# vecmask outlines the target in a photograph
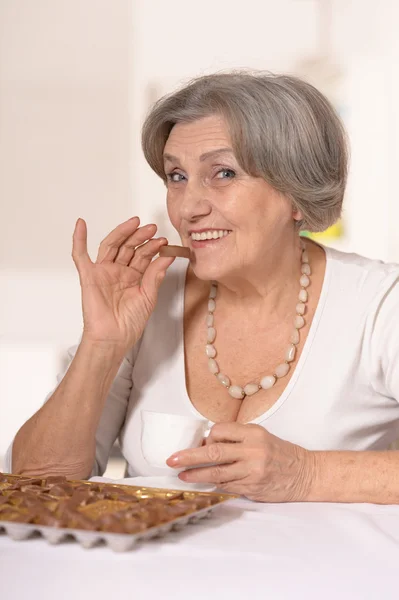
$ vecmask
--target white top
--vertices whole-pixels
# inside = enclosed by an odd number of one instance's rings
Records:
[[[302,353],[287,387],[274,405],[254,421],[275,435],[311,450],[383,450],[399,437],[399,266],[325,248],[327,259],[325,277],[318,305]],[[183,340],[184,290],[187,260],[177,259],[168,272],[161,288],[157,305],[138,344],[126,355],[110,390],[96,436],[97,444],[95,475],[103,473],[113,444],[119,435],[121,450],[127,461],[129,475],[159,475],[160,471],[147,465],[141,450],[141,409],[202,418],[191,402],[186,391]],[[6,471],[11,469],[11,447],[6,456]],[[76,347],[70,351],[70,360],[74,355]]]

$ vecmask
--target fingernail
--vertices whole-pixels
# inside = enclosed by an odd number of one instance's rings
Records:
[[[178,454],[175,454],[168,458],[166,462],[172,466],[175,466],[179,464],[179,460],[180,458]]]

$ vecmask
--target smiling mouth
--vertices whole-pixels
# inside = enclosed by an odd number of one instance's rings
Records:
[[[216,240],[221,239],[227,236],[232,231],[226,230],[207,230],[209,231],[195,232],[191,233],[190,237],[192,241],[203,241]]]

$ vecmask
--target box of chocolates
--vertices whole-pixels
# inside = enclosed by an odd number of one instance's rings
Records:
[[[231,495],[214,492],[198,492],[170,490],[82,481],[69,481],[62,476],[36,477],[23,477],[0,473],[0,530],[16,540],[22,540],[38,534],[42,535],[49,543],[59,543],[68,537],[72,537],[84,547],[89,548],[100,543],[105,543],[116,551],[126,551],[132,549],[138,542],[162,535],[208,516],[218,506],[236,497]]]

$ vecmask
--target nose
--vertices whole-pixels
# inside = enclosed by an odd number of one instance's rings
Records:
[[[212,209],[211,203],[207,197],[206,188],[201,182],[191,178],[187,183],[185,187],[183,198],[180,208],[182,218],[187,221],[194,222],[199,220],[203,217],[209,215]]]

